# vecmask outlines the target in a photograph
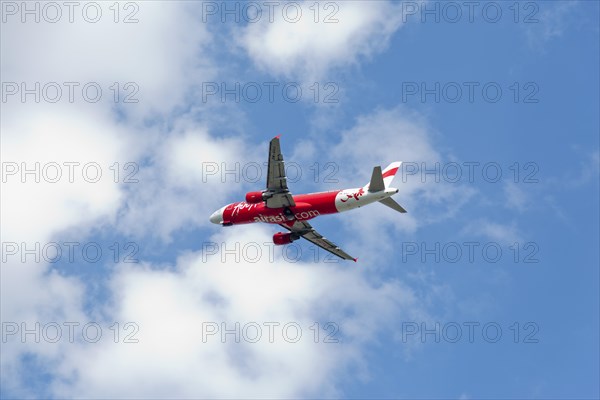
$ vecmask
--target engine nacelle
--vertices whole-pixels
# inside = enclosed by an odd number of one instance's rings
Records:
[[[298,239],[299,237],[300,236],[294,233],[286,233],[278,232],[273,235],[273,241],[275,245],[284,245],[289,244]]]
[[[264,201],[263,194],[264,193],[260,191],[256,191],[254,192],[248,192],[245,197],[246,203],[252,204],[259,203],[263,201]]]

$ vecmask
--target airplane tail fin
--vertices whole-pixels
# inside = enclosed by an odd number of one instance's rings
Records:
[[[389,187],[391,183],[401,164],[401,162],[393,162],[387,167],[382,171],[380,166],[374,167],[370,183],[365,186],[369,192],[376,192],[384,190]]]
[[[391,184],[402,163],[402,162],[397,161],[392,163],[384,169],[382,175],[384,182],[385,187],[388,188]]]
[[[388,189],[398,170],[400,168],[401,162],[393,162],[382,171],[380,166],[374,167],[370,183],[365,186],[369,192],[379,192]],[[399,204],[390,197],[387,197],[378,201],[400,213],[406,213],[407,211]]]

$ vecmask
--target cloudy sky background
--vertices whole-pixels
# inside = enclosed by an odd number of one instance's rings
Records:
[[[79,3],[69,23],[69,9],[26,3],[41,14],[23,14],[22,3],[2,2],[1,51],[2,265],[1,274],[1,397],[188,398],[408,397],[413,398],[597,398],[599,394],[598,121],[598,2],[483,3],[471,11],[458,3],[428,3],[429,15],[421,2],[283,2],[257,16],[246,3],[228,3],[229,15],[221,2],[168,2]],[[265,174],[255,180],[255,166],[265,163],[269,139],[282,133],[282,152],[298,177],[289,181],[293,193],[361,186],[368,181],[373,166],[403,160],[406,168],[441,165],[438,176],[404,169],[393,182],[401,191],[394,198],[410,212],[404,216],[378,205],[341,215],[315,219],[313,226],[360,260],[357,264],[335,260],[303,241],[282,249],[270,245],[275,228],[264,224],[223,229],[207,222],[212,211],[264,186]],[[82,177],[82,165],[98,164],[103,175],[93,184]],[[95,343],[83,336],[82,327],[95,322],[103,334]],[[90,82],[103,90],[96,103],[83,96],[81,89]],[[289,324],[301,328],[297,342],[281,332]],[[102,258],[92,263],[82,248],[102,249]],[[22,166],[32,169],[37,161],[46,173],[22,175]],[[39,99],[20,90],[34,87],[40,81]],[[221,337],[222,326],[234,331],[239,323],[240,341],[231,333]],[[52,184],[54,174],[53,162],[62,167],[62,178]],[[65,163],[76,163],[72,183]],[[449,169],[457,164],[463,167],[460,179]],[[465,243],[476,243],[472,261]],[[78,243],[70,260],[68,243]],[[63,256],[52,257],[56,242]],[[463,253],[454,263],[456,243]],[[65,81],[74,87],[72,103]],[[54,103],[56,85],[63,95]],[[263,335],[254,343],[256,325]],[[58,324],[63,335],[53,341]],[[463,335],[454,340],[457,325]]]

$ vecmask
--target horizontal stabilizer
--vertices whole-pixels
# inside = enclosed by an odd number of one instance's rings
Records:
[[[406,213],[407,211],[393,199],[389,197],[388,197],[378,201],[385,205],[401,213]]]

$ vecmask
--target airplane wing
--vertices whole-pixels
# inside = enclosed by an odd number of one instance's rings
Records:
[[[306,221],[295,221],[291,226],[291,220],[289,225],[283,224],[279,224],[284,228],[298,234],[305,239],[325,250],[343,259],[357,261],[357,259],[351,256],[338,247],[336,244],[328,240],[320,234]]]
[[[291,194],[288,189],[285,173],[284,159],[281,153],[280,146],[279,135],[271,140],[269,150],[268,168],[267,175],[266,194],[271,196],[266,199],[266,207],[271,208],[294,207],[295,203]]]

